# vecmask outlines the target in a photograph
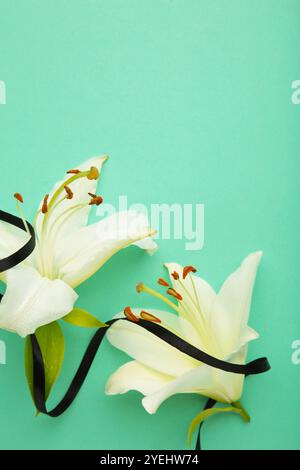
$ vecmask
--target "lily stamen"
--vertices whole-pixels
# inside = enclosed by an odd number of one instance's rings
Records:
[[[129,321],[136,322],[136,324],[139,320],[139,319],[132,311],[130,306],[127,306],[124,310],[124,314]]]
[[[68,174],[69,173],[73,175],[72,176],[62,183],[54,193],[49,203],[49,210],[52,209],[58,197],[65,188],[66,186],[69,187],[72,183],[78,179],[86,177],[89,179],[97,179],[99,175],[99,170],[95,167],[91,167],[89,170],[85,171],[73,170],[69,170]]]
[[[15,193],[14,196],[15,200],[16,199],[21,203],[25,202],[24,201],[22,195],[19,193]]]
[[[158,292],[142,283],[139,283],[136,287],[136,289],[138,293],[145,292],[154,297],[158,298],[167,304],[172,308],[180,315],[182,314],[182,313],[178,306],[171,301],[167,298]]]
[[[42,213],[45,214],[48,212],[48,204],[49,194],[46,194],[43,200],[42,207]]]
[[[143,319],[147,321],[158,323],[161,323],[161,320],[157,317],[150,313],[145,311],[141,311],[140,316]]]
[[[29,236],[30,234],[29,228],[27,223],[22,209],[20,203],[23,204],[24,201],[22,196],[20,193],[16,193],[15,192],[14,197],[16,200],[16,202],[17,208],[23,223],[25,229]]]
[[[180,307],[175,304],[166,297],[158,292],[142,283],[138,283],[140,284],[137,284],[136,289],[138,293],[145,292],[152,296],[157,298],[161,300],[168,305],[174,310],[175,310],[178,315],[193,323],[197,329],[197,326],[194,321],[185,305],[181,303]]]
[[[172,273],[171,274],[174,280],[178,280],[179,278],[179,274],[175,271]]]
[[[103,201],[103,198],[100,196],[92,193],[88,193],[91,198],[90,203],[89,201],[89,205],[95,205],[99,206]]]
[[[187,295],[185,299],[190,298],[197,313],[199,312],[200,313],[200,317],[198,317],[196,321],[195,316],[195,315],[192,310],[192,306],[189,306],[186,301],[184,298],[181,302],[181,307],[183,307],[188,314],[190,321],[195,327],[195,328],[199,330],[200,328],[201,333],[204,337],[205,333],[202,332],[206,331],[205,330],[204,326],[205,320],[205,318],[202,313],[199,302],[198,302],[198,306],[195,302],[192,296],[182,281],[179,279],[178,283],[179,282],[181,286],[184,290]],[[194,292],[195,294],[196,296],[196,292]],[[194,288],[194,283],[193,286]]]
[[[201,310],[198,298],[196,292],[194,282],[192,278],[191,279],[192,284],[194,293],[195,299],[194,299],[189,291],[186,286],[184,282],[179,278],[177,279],[180,285],[190,299],[194,305],[194,306],[196,309],[197,310],[201,311]]]
[[[97,180],[100,174],[98,169],[96,167],[92,166],[90,169],[90,170],[87,175],[87,178],[90,180]]]
[[[173,275],[175,272],[171,275],[173,276],[175,280],[178,280],[183,289],[187,292],[190,298],[195,306],[199,311],[201,315],[202,316],[203,316],[198,296],[196,290],[194,280],[192,276],[190,276],[190,278],[192,285],[195,299],[193,299],[191,295],[187,289],[184,283],[180,280],[179,275],[178,278],[174,277]],[[188,265],[190,266],[185,266],[183,269],[183,279],[184,281],[189,274],[197,272],[197,270],[194,266]]]
[[[72,199],[74,195],[73,191],[67,186],[64,186],[64,187],[66,194],[65,198],[68,199]]]
[[[185,292],[190,299],[196,311],[200,313],[202,324],[205,320],[203,319],[205,318],[202,311],[199,300],[196,290],[194,280],[192,276],[190,276],[190,278],[194,294],[194,299],[193,297],[187,288],[184,282],[181,280],[179,274],[177,279],[176,274],[178,274],[174,271],[172,274],[173,278],[178,281],[181,287]],[[191,273],[192,272],[196,272],[196,268],[192,266],[186,266],[183,270],[183,279],[185,279],[187,275]],[[187,307],[187,305],[185,310],[189,310]],[[192,316],[194,316],[195,315],[191,312]],[[173,275],[175,272],[175,278]],[[184,304],[186,305],[186,301]]]
[[[159,278],[157,282],[158,284],[163,286],[165,287],[169,287],[169,283],[162,278]]]
[[[195,267],[191,266],[185,266],[183,269],[183,279],[185,279],[186,278],[188,274],[192,272],[193,273],[197,272],[197,269]]]
[[[171,288],[170,287],[167,291],[167,294],[172,296],[176,298],[177,300],[182,301],[183,299],[183,298],[175,289]]]
[[[78,179],[85,177],[91,180],[98,179],[100,174],[97,168],[92,166],[89,170],[85,171],[81,171],[76,169],[74,170],[70,170],[66,173],[73,175],[62,183],[56,190],[53,194],[47,206],[47,211],[45,212],[42,211],[45,215],[43,223],[42,231],[44,235],[46,232],[49,215],[51,211],[56,205],[57,200],[63,191],[65,191],[65,187],[69,187],[72,183]]]
[[[193,276],[190,275],[190,278],[192,285],[194,293],[195,300],[197,305],[196,306],[198,309],[202,317],[204,318],[200,304],[200,302],[197,294],[195,285],[194,281]],[[183,277],[184,281],[185,279],[188,275],[189,274],[197,272],[197,270],[195,267],[191,266],[185,266],[183,269]],[[179,282],[183,285],[183,283]]]

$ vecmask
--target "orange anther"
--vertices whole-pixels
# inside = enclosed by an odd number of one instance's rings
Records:
[[[48,202],[49,194],[46,194],[43,200],[42,207],[42,213],[45,214],[48,212]]]
[[[141,311],[140,316],[143,319],[148,321],[157,323],[161,323],[161,320],[157,317],[145,311]]]
[[[185,266],[183,269],[183,279],[185,279],[187,275],[191,272],[193,272],[193,273],[197,272],[196,268],[195,268],[192,266]]]
[[[161,286],[169,287],[169,286],[168,282],[163,279],[164,278],[159,278],[157,282],[159,283],[157,284],[163,285]]]
[[[127,306],[124,310],[124,314],[128,320],[132,321],[133,322],[138,322],[139,320],[139,319],[132,311],[130,306]]]
[[[173,288],[169,288],[167,291],[168,294],[174,297],[178,300],[181,301],[183,299],[181,295],[174,289]]]
[[[23,203],[24,201],[22,195],[19,193],[15,193],[14,196],[14,198],[18,200],[19,202]]]
[[[66,199],[72,199],[74,195],[72,191],[68,186],[64,186],[64,188],[66,192]]]

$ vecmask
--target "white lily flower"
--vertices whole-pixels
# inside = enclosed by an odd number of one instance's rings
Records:
[[[37,239],[37,244],[33,254],[20,265],[1,275],[1,280],[7,283],[7,289],[0,305],[0,327],[24,336],[34,333],[37,328],[63,317],[71,311],[78,296],[74,289],[98,270],[115,253],[129,245],[134,244],[152,252],[157,246],[150,237],[155,233],[149,226],[147,218],[142,214],[127,212],[116,213],[93,224],[87,225],[91,206],[102,203],[102,198],[96,195],[97,180],[107,156],[93,157],[68,173],[62,181],[58,182],[40,204],[34,223]],[[18,249],[28,238],[28,234],[12,227],[4,222],[0,222],[0,257],[5,257]],[[22,202],[22,198],[18,192],[15,196],[18,202]],[[21,210],[21,215],[26,226],[25,220]]]
[[[142,284],[138,285],[138,292],[144,291],[161,299],[175,310],[176,314],[157,310],[125,309],[125,313],[130,322],[124,321],[116,322],[106,334],[111,344],[125,352],[134,359],[119,368],[109,379],[106,385],[106,393],[110,395],[126,393],[130,390],[137,390],[144,395],[142,402],[145,409],[151,414],[156,412],[158,408],[167,398],[178,393],[197,393],[224,403],[232,403],[238,401],[242,393],[244,379],[243,375],[226,372],[201,363],[176,349],[138,325],[139,316],[146,320],[160,322],[162,326],[198,348],[219,359],[239,364],[245,364],[248,342],[258,338],[258,334],[247,325],[248,321],[253,287],[257,269],[262,253],[257,251],[247,256],[238,269],[229,276],[218,293],[204,280],[191,273],[196,271],[192,266],[184,267],[174,263],[166,264],[172,283],[172,287],[162,278],[158,283],[168,287],[167,293],[178,300],[178,304],[173,303],[170,299]],[[116,317],[123,317],[122,313]]]

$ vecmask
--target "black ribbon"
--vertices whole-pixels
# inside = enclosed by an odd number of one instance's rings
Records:
[[[26,244],[19,249],[15,252],[5,258],[0,259],[0,273],[8,270],[16,266],[20,263],[24,261],[33,251],[35,247],[36,243],[35,232],[33,226],[26,220],[28,228],[30,232],[30,236]],[[22,219],[18,217],[4,211],[0,209],[0,220],[16,227],[22,230],[26,231],[26,228]],[[3,296],[0,292],[0,302]]]
[[[130,321],[126,318],[109,320],[105,326],[97,330],[89,344],[73,379],[63,398],[52,410],[48,411],[46,406],[45,383],[45,370],[43,356],[37,339],[35,335],[30,335],[33,359],[33,393],[35,405],[38,411],[52,417],[57,417],[64,413],[73,402],[85,380],[98,350],[106,333],[111,326],[118,321]],[[241,374],[246,376],[263,373],[270,369],[270,365],[266,357],[260,358],[246,364],[236,364],[218,359],[197,348],[171,332],[162,327],[160,324],[140,319],[137,325],[146,330],[181,352],[207,365],[230,373]],[[5,258],[0,261],[0,272],[6,271],[17,265],[23,261],[31,254],[35,247],[36,242],[34,229],[28,221],[27,223],[30,233],[30,237],[26,244],[14,253]],[[0,210],[0,220],[15,226],[20,229],[26,230],[22,219],[6,212]],[[203,422],[199,427],[196,445],[196,450],[201,450],[200,435]],[[210,398],[205,405],[204,409],[212,408],[216,402]],[[0,301],[2,297],[0,294]]]
[[[7,257],[0,260],[0,273],[8,270],[22,262],[31,254],[35,247],[36,241],[35,236],[35,232],[33,226],[27,221],[27,225],[30,232],[30,237],[24,246],[19,249]],[[26,228],[22,219],[4,211],[0,210],[0,220],[12,225],[22,230],[26,231]]]
[[[204,423],[203,420],[200,425],[199,425],[196,442],[195,450],[201,450],[201,430]],[[203,411],[213,408],[217,402],[214,400],[210,398],[209,398],[206,403],[203,409]]]

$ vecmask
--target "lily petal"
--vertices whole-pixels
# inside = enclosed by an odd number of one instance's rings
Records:
[[[130,390],[134,390],[138,391],[144,395],[152,394],[175,378],[154,370],[136,361],[130,361],[119,368],[109,379],[106,384],[105,391],[107,395],[123,394],[128,392]]]
[[[28,239],[28,234],[20,229],[15,227],[10,224],[5,223],[7,222],[0,221],[0,258],[4,258],[8,256],[13,253],[24,245]]]
[[[35,332],[38,327],[52,322],[64,316],[72,310],[74,304],[78,297],[74,290],[60,280],[50,280],[40,275],[34,268],[30,267],[19,266],[6,272],[7,289],[0,304],[0,328],[15,332],[24,337]]]
[[[155,413],[161,404],[168,398],[179,393],[194,393],[203,395],[223,403],[231,403],[239,399],[242,392],[244,379],[244,375],[230,373],[219,370],[206,365],[202,365],[192,369],[164,386],[159,390],[146,396],[142,401],[144,408],[151,414]],[[240,364],[244,362],[246,354],[246,346],[232,358],[235,363]]]
[[[211,318],[211,327],[215,334],[219,344],[225,357],[237,350],[244,344],[254,338],[252,329],[246,327],[248,322],[252,295],[257,269],[263,252],[259,251],[253,253],[246,257],[238,269],[231,274],[224,283],[219,292],[212,307]]]
[[[111,344],[129,355],[141,363],[161,373],[173,376],[177,376],[183,374],[192,368],[199,365],[199,361],[194,359],[179,351],[146,330],[138,326],[138,323],[133,323],[126,321],[118,321],[107,331],[107,337]],[[188,337],[190,342],[194,339],[198,341],[198,336],[191,325],[185,320],[165,311],[147,309],[147,312],[161,319],[163,326],[178,335],[184,337]],[[141,309],[132,309],[133,313],[138,316]],[[123,314],[119,314],[118,317],[123,316]]]
[[[241,331],[240,336],[236,350],[235,350],[231,353],[229,357],[225,358],[230,361],[231,361],[231,359],[239,350],[245,346],[251,341],[258,339],[261,336],[254,329],[248,326],[247,326]]]
[[[91,208],[91,206],[87,205],[79,210],[75,210],[76,206],[88,202],[89,198],[88,193],[96,193],[96,191],[98,180],[91,180],[87,178],[80,178],[72,183],[71,187],[73,194],[73,199],[66,199],[53,209],[53,212],[49,216],[49,220],[48,229],[51,230],[51,227],[60,216],[60,229],[57,235],[57,238],[61,239],[75,230],[86,225]],[[93,166],[97,168],[101,173],[102,166],[108,157],[104,155],[105,156],[92,157],[75,168],[81,171],[87,171]],[[70,176],[70,174],[66,174],[64,178],[55,185],[49,193],[49,201],[56,190],[56,189],[64,183]],[[40,215],[37,220],[36,230],[39,237],[41,236],[41,228],[44,216]],[[68,211],[65,218],[61,214],[68,209]],[[43,201],[40,204],[39,209],[41,209]]]
[[[158,246],[151,237],[149,237],[138,241],[134,243],[131,244],[147,251],[150,256],[151,254],[151,256],[157,251],[158,247]]]
[[[176,377],[163,373],[155,368],[155,370],[137,361],[132,361],[120,367],[109,379],[106,385],[106,393],[111,395],[126,393],[131,390],[136,390],[146,396],[142,401],[144,408],[151,414],[155,413],[159,407],[165,400],[174,395],[180,393],[193,393],[203,395],[225,403],[231,403],[238,400],[242,393],[244,379],[243,375],[225,372],[211,367],[204,364],[195,366],[188,371]],[[233,363],[240,364],[244,363],[248,347],[244,347],[231,358]]]
[[[67,283],[73,287],[75,287],[91,276],[107,261],[116,253],[122,249],[141,240],[148,238],[155,233],[149,226],[148,219],[144,215],[129,211],[123,211],[125,212],[115,213],[96,223],[80,229],[76,231],[68,237],[57,243],[55,257],[55,264],[58,270],[58,276]]]

